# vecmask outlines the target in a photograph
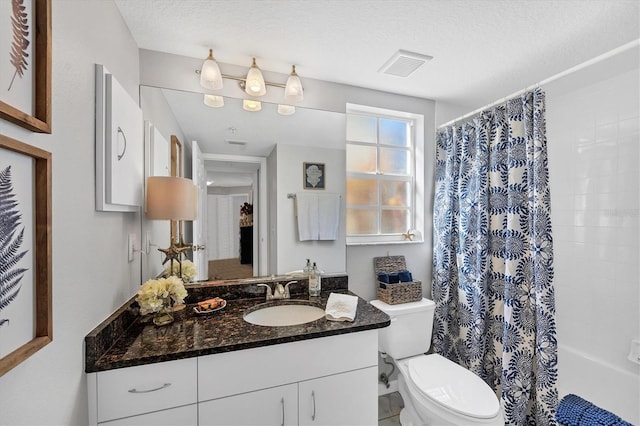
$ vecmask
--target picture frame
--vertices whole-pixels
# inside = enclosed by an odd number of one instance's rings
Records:
[[[9,99],[4,93],[0,96],[0,118],[32,131],[42,133],[51,133],[51,93],[52,53],[51,0],[24,0],[30,2],[31,8],[24,10],[12,10],[12,17],[2,17],[7,23],[18,14],[24,26],[18,29],[7,26],[1,31],[8,31],[0,40],[6,41],[11,46],[4,46],[3,52],[11,52],[11,62],[7,60],[8,67],[14,68],[0,69],[0,73],[8,71],[13,76],[9,88],[13,86],[16,75],[20,77],[31,67],[30,73],[25,74],[31,77],[31,82],[24,82],[19,94],[13,95],[18,97],[23,105],[31,105],[30,110]],[[16,30],[25,31],[30,35],[20,42],[27,44],[27,48],[15,41],[13,34]],[[32,45],[31,50],[27,52],[28,45]],[[14,27],[20,24],[14,23]]]
[[[324,190],[326,177],[325,170],[325,163],[305,162],[303,164],[303,189],[320,190]]]
[[[12,255],[20,257],[6,263],[11,265],[10,279],[0,277],[0,289],[5,290],[0,297],[0,377],[11,370],[53,340],[52,303],[52,162],[51,153],[0,134],[0,194],[3,202],[4,226],[0,227],[0,240],[13,245],[16,249]]]

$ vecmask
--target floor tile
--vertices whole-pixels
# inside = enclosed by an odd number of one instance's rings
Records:
[[[400,425],[398,416],[404,405],[399,392],[394,392],[389,394],[379,396],[378,401],[378,419],[380,420],[379,425]]]

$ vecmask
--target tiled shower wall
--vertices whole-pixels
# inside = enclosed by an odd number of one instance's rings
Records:
[[[639,200],[640,196],[639,69],[609,74],[598,81],[576,89],[576,77],[565,77],[566,81],[547,89],[547,128],[555,259],[555,277],[559,355],[559,382],[560,397],[568,393],[575,393],[635,424],[640,425],[640,366],[627,360],[631,339],[640,339]]]

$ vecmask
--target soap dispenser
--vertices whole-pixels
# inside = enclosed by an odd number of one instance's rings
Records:
[[[310,262],[310,259],[306,259],[306,265],[303,270],[303,274],[308,277],[311,275],[312,270],[312,266]]]
[[[320,272],[317,267],[316,263],[314,261],[310,276],[309,277],[309,295],[312,297],[316,297],[320,296],[321,288],[321,276]]]

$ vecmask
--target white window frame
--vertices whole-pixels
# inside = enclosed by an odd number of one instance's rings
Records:
[[[404,244],[419,243],[424,242],[424,208],[425,204],[424,171],[424,116],[419,114],[405,112],[373,107],[353,104],[346,104],[346,114],[356,114],[407,121],[411,122],[411,146],[410,150],[412,158],[411,168],[413,172],[410,178],[412,187],[410,217],[413,229],[407,230],[414,235],[411,240],[405,238],[404,234],[388,234],[346,235],[346,245]],[[377,180],[398,179],[396,175],[386,175],[377,173]],[[362,177],[363,173],[346,171],[346,177]],[[347,139],[346,145],[366,145],[371,146],[371,144],[360,143],[356,141],[352,142]],[[380,212],[381,207],[379,202],[377,207]]]

